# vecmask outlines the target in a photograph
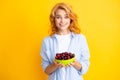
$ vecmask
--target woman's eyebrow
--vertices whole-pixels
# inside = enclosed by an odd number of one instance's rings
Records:
[[[60,16],[62,15],[56,14],[56,16]],[[64,14],[64,16],[68,16],[68,14]]]
[[[56,15],[54,16],[61,16],[58,14]]]
[[[68,16],[68,14],[65,14],[65,16]]]

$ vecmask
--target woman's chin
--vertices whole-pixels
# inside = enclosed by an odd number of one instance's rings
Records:
[[[59,29],[62,30],[66,30],[68,28],[65,26],[60,26]]]

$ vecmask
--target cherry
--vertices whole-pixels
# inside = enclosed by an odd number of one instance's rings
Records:
[[[75,54],[68,52],[70,53],[66,52],[61,52],[63,53],[57,53],[55,57],[55,59],[62,60],[67,60],[72,58],[75,57]]]

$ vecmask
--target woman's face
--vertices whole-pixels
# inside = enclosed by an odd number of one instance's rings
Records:
[[[68,28],[70,24],[70,19],[67,14],[63,9],[59,9],[56,11],[55,18],[55,24],[59,31],[63,31],[68,30]]]

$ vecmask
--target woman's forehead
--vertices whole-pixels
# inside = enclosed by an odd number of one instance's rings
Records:
[[[65,15],[66,16],[67,15],[66,11],[62,9],[58,9],[57,11],[56,9],[55,15],[57,16],[61,15]]]

